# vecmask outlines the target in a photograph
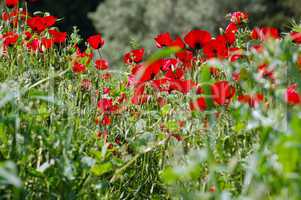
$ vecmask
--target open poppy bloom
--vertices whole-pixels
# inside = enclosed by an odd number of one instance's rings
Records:
[[[202,30],[192,30],[185,36],[184,40],[187,45],[192,49],[200,49],[211,40],[211,35],[208,31]]]
[[[66,41],[67,33],[65,32],[61,32],[54,29],[48,31],[49,33],[52,37],[54,43],[59,43],[57,44],[61,43],[64,43]]]
[[[8,8],[12,8],[17,6],[19,2],[19,0],[5,0],[5,3]]]
[[[27,20],[27,25],[34,31],[40,33],[44,31],[46,29],[52,26],[56,23],[57,18],[53,16],[44,16],[46,17],[34,16],[36,17],[32,17]]]
[[[218,105],[228,105],[231,101],[231,100],[235,94],[235,88],[232,86],[231,86],[229,82],[225,80],[224,80],[214,83],[211,87],[211,92],[214,103]]]
[[[95,65],[96,69],[101,70],[105,70],[109,68],[109,64],[107,60],[103,59],[99,59],[95,61]]]
[[[224,37],[220,35],[215,39],[213,39],[206,43],[206,44],[204,47],[203,52],[204,54],[208,59],[216,57],[222,59],[227,57],[228,55],[228,50],[226,45],[226,41]]]
[[[90,36],[87,40],[87,41],[92,48],[96,50],[100,48],[104,45],[105,41],[103,39],[100,34],[98,34],[96,35]]]
[[[184,42],[182,40],[178,35],[175,40],[172,39],[170,33],[168,32],[165,33],[159,34],[155,39],[156,45],[158,48],[169,47],[175,47],[184,48],[185,46]]]
[[[158,35],[157,36],[155,39],[156,45],[158,48],[162,48],[163,47],[168,46],[172,43],[172,39],[169,32],[165,32],[167,33],[162,33]]]
[[[73,65],[72,69],[74,73],[79,73],[77,74],[82,73],[86,71],[86,69],[85,65],[77,62],[76,61]]]
[[[148,65],[144,66],[143,66],[139,69],[135,75],[136,75],[136,80],[138,80],[138,82],[145,82],[154,79],[154,78],[160,71],[160,69],[162,65],[162,60],[160,59]]]
[[[285,93],[284,98],[287,103],[291,105],[297,105],[301,103],[301,97],[299,93],[298,93],[296,89],[297,89],[297,84],[293,84],[291,85],[287,88]]]
[[[13,32],[9,32],[3,35],[3,37],[4,41],[3,39],[4,43],[3,41],[4,47],[6,47],[11,46],[15,44],[18,40],[19,36],[17,33]]]
[[[143,60],[144,52],[144,48],[140,48],[142,49],[136,49],[129,52],[124,55],[123,59],[125,64],[139,63],[140,62]]]
[[[296,44],[301,44],[301,32],[291,32],[290,35],[291,39],[292,37],[293,42],[298,43]]]
[[[257,40],[266,40],[272,38],[272,39],[276,39],[280,38],[279,32],[278,29],[271,27],[264,27],[262,28],[254,28],[251,34],[251,38]]]

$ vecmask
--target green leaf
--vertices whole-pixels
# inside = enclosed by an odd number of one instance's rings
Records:
[[[91,172],[97,176],[100,176],[112,170],[113,167],[111,163],[109,162],[106,163],[97,165],[95,165],[91,168]]]
[[[182,50],[178,47],[169,47],[171,48],[166,48],[159,50],[154,53],[147,59],[146,63],[152,63],[162,58],[164,58],[176,53]]]
[[[170,104],[168,104],[164,105],[161,109],[161,113],[164,117],[165,116],[170,112],[171,108],[172,108]]]

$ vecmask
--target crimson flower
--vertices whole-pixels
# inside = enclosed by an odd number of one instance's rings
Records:
[[[4,47],[12,46],[13,45],[18,41],[19,35],[17,33],[13,32],[9,32],[3,35],[3,37],[4,40],[3,41]]]
[[[19,2],[19,0],[5,0],[5,3],[7,7],[12,8],[17,6]]]
[[[61,32],[54,29],[48,31],[49,33],[52,37],[54,43],[59,43],[57,44],[61,43],[64,43],[66,41],[67,33],[65,32]]]
[[[29,50],[35,51],[35,52],[39,50],[40,46],[40,42],[39,39],[35,38],[34,39],[27,43],[27,45],[26,45]]]
[[[260,93],[258,93],[252,96],[250,95],[242,95],[238,96],[238,100],[239,102],[248,104],[251,107],[255,107],[261,102],[264,100],[264,95]]]
[[[74,73],[82,73],[86,71],[86,69],[85,65],[77,62],[76,61],[73,65],[72,69]]]
[[[262,28],[254,28],[251,34],[251,38],[257,40],[265,40],[270,38],[275,39],[281,38],[280,37],[278,29],[271,27],[264,27]]]
[[[301,32],[291,32],[290,35],[291,39],[292,37],[293,42],[298,43],[296,44],[301,44]]]
[[[42,37],[41,42],[42,46],[47,49],[53,48],[52,47],[54,43],[53,39],[43,38]]]
[[[185,42],[190,48],[195,49],[199,49],[201,48],[207,43],[211,40],[211,35],[208,31],[202,30],[192,30],[185,36],[184,40]]]
[[[32,17],[27,20],[27,25],[34,31],[39,33],[44,31],[46,29],[52,26],[56,23],[57,18],[53,16],[44,16],[46,17],[34,16],[36,17]]]
[[[235,35],[238,30],[238,29],[235,23],[230,23],[226,28],[224,35],[225,38],[228,44],[231,45],[235,42],[236,38],[236,35]]]
[[[196,98],[198,99],[194,101],[191,101],[189,105],[190,105],[190,109],[193,111],[204,111],[208,108],[207,107],[206,101],[204,97],[198,97],[200,98]]]
[[[155,39],[156,45],[158,48],[162,48],[163,47],[168,46],[172,43],[172,39],[170,33],[168,32],[164,33],[162,33],[158,35],[157,36]]]
[[[175,69],[170,69],[166,72],[165,77],[175,79],[181,79],[184,75],[184,70],[181,68],[177,68]]]
[[[103,59],[99,59],[95,61],[95,65],[96,69],[101,70],[105,70],[109,68],[109,64],[107,60]]]
[[[237,11],[239,12],[235,12],[231,13],[231,17],[230,20],[232,23],[241,24],[243,22],[247,22],[248,20],[248,14],[243,12]]]
[[[140,62],[143,60],[144,52],[144,48],[140,48],[142,49],[136,49],[129,52],[124,55],[123,59],[125,64],[139,63]]]
[[[158,35],[157,36],[155,39],[156,45],[158,48],[169,47],[175,47],[184,48],[185,46],[184,42],[182,40],[178,35],[175,40],[172,39],[170,33],[168,32],[165,33],[162,33]]]
[[[226,46],[226,41],[224,37],[220,35],[215,39],[213,39],[206,43],[203,50],[204,55],[209,59],[215,57],[222,58],[226,58],[228,55],[228,50]]]
[[[147,65],[142,65],[131,74],[134,75],[135,79],[135,81],[139,83],[143,83],[150,80],[154,79],[154,78],[160,71],[162,65],[163,59],[160,59],[156,61]]]
[[[301,103],[301,98],[300,94],[299,94],[296,89],[297,89],[297,86],[298,88],[297,84],[293,84],[289,86],[286,90],[284,97],[285,101],[290,105],[297,105]]]
[[[186,68],[190,68],[192,65],[193,56],[193,52],[188,50],[185,50],[181,51],[177,53],[176,52],[176,57],[181,61]]]
[[[109,116],[108,115],[104,115],[104,116],[101,123],[103,124],[101,125],[108,126],[111,124],[111,120]]]
[[[93,35],[88,38],[87,41],[92,48],[96,50],[97,49],[101,48],[104,44],[105,42],[101,36],[100,34],[96,34],[98,35]]]
[[[109,98],[103,98],[99,100],[97,106],[99,110],[103,113],[115,112],[116,111],[118,107],[114,105],[113,104],[113,100]]]
[[[229,82],[225,80],[222,80],[215,83],[211,86],[211,92],[214,103],[218,105],[228,105],[231,101],[231,100],[235,94],[235,88],[232,86],[231,86]]]
[[[162,62],[162,66],[161,67],[162,71],[167,72],[165,71],[169,71],[171,68],[176,66],[178,62],[178,60],[174,58],[166,58],[168,59],[164,59]]]

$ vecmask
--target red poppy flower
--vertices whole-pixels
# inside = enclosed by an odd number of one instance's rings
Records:
[[[291,39],[292,37],[293,42],[298,43],[296,44],[301,44],[301,32],[291,32],[290,35]]]
[[[184,74],[184,70],[180,68],[175,68],[177,69],[170,69],[166,72],[165,77],[168,78],[175,79],[179,79],[183,78]]]
[[[158,48],[162,48],[163,47],[168,46],[172,43],[172,39],[170,33],[168,32],[164,33],[162,33],[158,35],[157,36],[155,39],[156,45]]]
[[[170,33],[168,32],[165,33],[159,34],[155,39],[156,45],[158,48],[167,47],[175,47],[184,48],[185,46],[184,42],[182,40],[178,35],[175,40],[172,39]]]
[[[104,89],[103,87],[103,93],[105,94],[109,94],[110,92],[110,88],[105,87]]]
[[[102,121],[102,125],[107,126],[109,126],[111,124],[111,120],[109,116],[105,115],[104,116]]]
[[[17,33],[11,32],[9,32],[3,35],[3,43],[4,47],[12,46],[13,45],[18,41],[19,35]]]
[[[74,73],[82,73],[86,71],[86,69],[85,65],[77,62],[76,61],[73,65],[72,69]]]
[[[30,50],[37,52],[39,50],[40,46],[40,41],[36,38],[27,43],[27,48]]]
[[[238,30],[238,29],[235,23],[230,23],[227,27],[225,31],[224,36],[228,44],[231,45],[235,42],[236,38],[236,35],[235,35]]]
[[[176,53],[176,57],[182,62],[185,67],[186,68],[190,68],[192,64],[193,56],[193,52],[188,50],[183,50],[183,51]]]
[[[54,29],[48,31],[49,33],[52,37],[54,43],[64,43],[66,41],[67,33],[65,32],[61,32]]]
[[[235,89],[233,86],[232,87],[228,81],[222,80],[223,81],[219,81],[213,84],[211,88],[211,92],[213,100],[217,105],[228,105],[231,101],[231,100],[235,94]]]
[[[173,40],[169,46],[170,47],[177,47],[183,49],[185,48],[185,45],[182,39],[178,36],[177,36],[175,40]]]
[[[257,93],[257,94],[253,96],[249,95],[242,95],[238,96],[238,100],[239,102],[248,104],[251,107],[255,107],[261,102],[264,100],[264,95],[260,93]]]
[[[248,14],[243,12],[237,11],[239,12],[235,12],[231,13],[231,17],[230,20],[232,23],[241,24],[243,22],[247,22],[248,20]]]
[[[132,74],[131,74],[134,79],[134,83],[143,83],[150,80],[154,79],[155,76],[159,73],[163,62],[164,62],[163,59],[160,59],[156,61],[147,65],[141,65],[134,68],[134,70],[132,70]]]
[[[42,46],[47,49],[48,49],[52,48],[53,44],[54,44],[53,39],[42,38],[41,41]]]
[[[160,79],[152,81],[152,86],[162,92],[167,92],[169,93],[175,90],[180,92],[184,94],[187,94],[191,89],[196,87],[196,84],[191,80],[180,80],[169,78],[163,78],[161,79]]]
[[[117,110],[117,106],[113,105],[113,100],[108,98],[103,98],[99,100],[97,106],[99,110],[103,113],[114,112]]]
[[[19,2],[19,0],[5,0],[5,3],[7,7],[12,8],[17,6]]]
[[[4,11],[3,12],[1,16],[2,20],[4,21],[8,21],[10,18],[10,16],[8,12]]]
[[[287,88],[285,93],[284,98],[287,103],[291,105],[297,105],[301,103],[301,98],[300,94],[296,90],[298,86],[296,85],[298,84],[293,84],[291,85]]]
[[[144,52],[144,48],[140,48],[142,49],[136,49],[129,52],[124,55],[123,59],[125,64],[139,63],[140,62],[143,60]]]
[[[264,27],[262,28],[254,28],[251,34],[251,38],[257,40],[265,40],[271,38],[276,39],[280,38],[280,36],[278,30],[276,28],[268,27]]]
[[[162,71],[166,72],[167,71],[168,71],[173,68],[177,66],[178,60],[173,58],[166,58],[168,59],[164,59],[162,62],[162,66],[161,67]]]
[[[204,54],[208,59],[216,57],[222,59],[227,57],[228,55],[228,50],[226,46],[226,41],[224,37],[220,35],[215,39],[213,39],[206,43],[206,44],[204,47],[203,52]]]
[[[202,30],[192,30],[185,36],[184,40],[185,42],[190,48],[195,49],[199,49],[201,48],[207,43],[211,40],[211,35],[208,31]]]
[[[109,68],[109,64],[107,60],[103,59],[99,59],[95,61],[95,65],[96,69],[101,70],[105,70]]]
[[[44,31],[46,29],[52,26],[56,23],[57,18],[53,16],[44,16],[46,17],[34,16],[36,17],[32,17],[27,20],[27,25],[34,31],[39,33]]]
[[[200,97],[195,101],[191,101],[190,104],[190,109],[193,111],[204,111],[208,108],[207,107],[206,101],[204,97]]]
[[[101,48],[104,44],[105,42],[101,36],[102,35],[99,34],[91,36],[87,39],[87,41],[92,48],[96,50],[97,49]]]

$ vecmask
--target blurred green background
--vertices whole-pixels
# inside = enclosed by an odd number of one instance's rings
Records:
[[[282,31],[288,30],[293,20],[299,22],[301,13],[300,0],[73,0],[62,0],[58,1],[48,0],[41,0],[29,6],[31,11],[48,11],[52,14],[65,19],[59,24],[60,28],[65,31],[72,32],[74,25],[78,26],[80,33],[84,38],[96,32],[101,32],[106,40],[106,44],[103,50],[103,55],[109,59],[114,65],[119,60],[123,53],[131,48],[135,48],[142,46],[149,50],[153,49],[153,38],[157,33],[170,31],[173,34],[184,34],[193,28],[197,28],[206,29],[216,33],[219,27],[225,28],[226,24],[225,15],[230,12],[238,10],[248,12],[250,16],[250,26],[273,26],[278,28]]]

